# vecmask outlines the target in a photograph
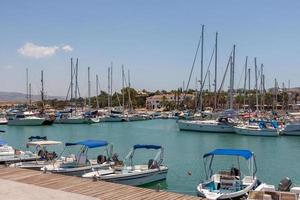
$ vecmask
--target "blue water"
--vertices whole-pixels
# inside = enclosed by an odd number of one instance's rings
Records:
[[[123,123],[102,123],[90,125],[59,125],[36,127],[24,127],[0,126],[0,129],[6,130],[6,133],[0,136],[7,140],[10,145],[20,149],[26,149],[25,145],[27,138],[33,135],[47,136],[49,140],[57,140],[65,142],[76,141],[86,139],[104,139],[114,144],[114,151],[118,153],[121,158],[125,157],[134,144],[159,144],[163,146],[165,150],[165,158],[164,163],[168,165],[169,170],[166,182],[161,183],[162,187],[170,191],[190,194],[195,195],[195,189],[200,180],[205,179],[202,157],[203,154],[215,148],[239,148],[252,150],[256,155],[258,170],[257,176],[261,181],[277,185],[282,177],[289,176],[295,184],[300,185],[300,137],[285,136],[275,138],[269,137],[259,137],[243,136],[232,134],[220,134],[179,131],[175,120],[150,120],[148,121],[142,121]],[[146,163],[151,156],[147,153],[143,156],[145,152],[138,152],[136,160]],[[94,149],[90,151],[90,157],[96,157],[100,151],[99,149]],[[58,152],[63,150],[64,145],[59,145],[54,148]],[[69,152],[74,153],[79,149],[69,149]],[[151,185],[148,187],[157,187]],[[150,154],[155,155],[154,152]]]

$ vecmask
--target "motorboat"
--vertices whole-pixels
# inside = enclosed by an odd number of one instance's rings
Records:
[[[1,139],[0,140],[0,157],[5,156],[13,156],[15,153],[15,149],[14,151],[13,147],[9,146],[5,140]]]
[[[49,147],[58,145],[63,143],[59,141],[55,141],[47,140],[47,137],[35,136],[31,136],[30,138],[29,136],[29,141],[26,145],[28,148],[33,147],[34,149],[33,153],[37,154],[39,156],[36,160],[27,162],[18,162],[10,165],[10,167],[26,168],[27,169],[39,170],[43,167],[51,163],[56,159],[58,158],[58,156],[56,152],[49,152]]]
[[[300,120],[295,118],[292,120],[293,119],[288,120],[281,132],[282,136],[283,135],[300,136]]]
[[[278,186],[278,188],[276,191],[275,185],[271,185],[266,183],[262,183],[256,188],[252,191],[250,191],[247,199],[250,200],[257,200],[274,199],[283,200],[287,199],[292,200],[296,200],[300,199],[300,187],[298,186],[293,186],[292,180],[287,177],[284,177],[280,182]]]
[[[39,126],[43,124],[46,118],[40,117],[35,116],[35,114],[31,112],[19,112],[14,115],[10,115],[8,118],[8,125],[21,126]]]
[[[100,118],[100,121],[103,122],[122,122],[127,121],[126,117],[121,114],[116,113],[112,113],[108,115],[106,115]]]
[[[244,124],[236,126],[234,128],[235,133],[241,135],[254,136],[258,136],[275,137],[279,136],[281,130],[279,127],[277,122],[275,121],[268,122],[266,121],[259,121],[256,123],[249,123],[244,125]]]
[[[168,168],[167,166],[162,164],[163,160],[163,147],[158,145],[142,145],[138,144],[134,145],[132,149],[126,157],[123,163],[126,163],[126,161],[130,161],[128,166],[124,165],[119,166],[117,165],[112,166],[108,169],[95,170],[91,172],[85,174],[81,177],[88,178],[97,178],[101,180],[123,184],[136,186],[158,181],[166,179]],[[147,164],[133,165],[133,157],[137,149],[158,150],[158,151],[154,159],[150,159]],[[114,163],[118,163],[117,161]]]
[[[193,121],[185,120],[179,120],[178,123],[179,130],[190,131],[207,132],[226,133],[233,133],[234,131],[233,127],[236,123],[234,119],[226,117],[220,117],[215,120],[191,120]]]
[[[6,118],[4,113],[0,113],[0,125],[5,125],[9,122],[8,121]]]
[[[36,154],[35,154],[30,151],[22,151],[15,149],[7,144],[7,142],[1,139],[0,140],[0,164],[10,164],[18,162],[24,162],[37,160],[41,157]]]
[[[239,198],[244,196],[251,190],[255,188],[257,184],[256,171],[256,163],[254,153],[248,150],[238,149],[216,149],[208,153],[204,154],[203,158],[204,160],[204,167],[206,175],[206,180],[200,183],[197,187],[197,192],[198,196],[203,197],[207,199],[230,199]],[[214,158],[227,156],[226,160],[232,160],[227,157],[237,157],[237,166],[233,165],[229,170],[222,170],[215,173],[213,167]],[[245,163],[248,168],[249,175],[245,175],[245,171],[241,172],[240,158],[244,158],[247,162]]]
[[[51,163],[41,168],[42,171],[61,174],[69,175],[80,176],[85,173],[92,171],[93,169],[108,168],[112,164],[113,164],[110,160],[112,153],[112,145],[107,142],[108,141],[102,140],[85,140],[83,141],[66,143],[65,146],[66,148],[72,146],[81,146],[81,148],[77,155],[72,154],[65,157],[61,157],[59,160],[55,160]],[[106,156],[101,154],[97,158],[97,160],[88,159],[88,150],[92,148],[96,148],[98,147],[105,147]]]

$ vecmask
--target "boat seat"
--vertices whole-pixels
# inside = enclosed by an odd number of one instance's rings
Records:
[[[220,189],[230,190],[234,190],[236,187],[236,183],[235,178],[236,177],[232,176],[221,175],[220,178]]]
[[[263,200],[264,198],[264,192],[260,191],[250,191],[249,193],[248,200]]]
[[[297,200],[298,198],[296,193],[286,192],[281,192],[281,200]]]
[[[265,191],[264,194],[271,197],[272,200],[280,200],[280,193],[275,191]]]

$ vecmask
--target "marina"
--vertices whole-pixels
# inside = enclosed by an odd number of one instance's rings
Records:
[[[51,126],[1,126],[6,132],[1,136],[12,146],[19,149],[26,149],[25,145],[29,136],[36,135],[46,136],[50,140],[54,139],[64,142],[83,140],[87,138],[107,140],[114,145],[114,152],[119,153],[119,159],[125,158],[126,154],[134,144],[145,144],[150,143],[164,146],[164,163],[168,166],[169,170],[165,181],[161,181],[157,183],[145,185],[143,187],[155,189],[159,183],[162,190],[196,196],[196,187],[201,180],[205,180],[205,175],[203,166],[202,157],[209,150],[220,148],[250,149],[256,154],[257,170],[257,176],[260,181],[272,184],[277,185],[283,177],[292,177],[293,184],[299,185],[300,180],[296,178],[300,176],[297,157],[300,152],[300,137],[295,136],[269,137],[252,137],[240,135],[233,133],[220,133],[184,131],[179,131],[176,120],[170,119],[158,119],[154,120],[140,121],[123,123],[123,122],[118,123],[112,122],[92,124],[71,124],[65,125],[59,124],[55,124]],[[96,159],[99,154],[99,150],[92,149],[88,152],[90,157]],[[137,152],[135,160],[138,162],[147,164],[142,155]],[[63,151],[65,145],[55,145],[54,149],[58,154]],[[216,167],[221,167],[222,163],[216,163]],[[79,148],[73,147],[76,153]]]

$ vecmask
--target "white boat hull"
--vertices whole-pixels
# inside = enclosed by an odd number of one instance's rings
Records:
[[[136,172],[134,171],[129,173],[109,174],[102,176],[100,175],[100,181],[101,180],[122,184],[135,186],[144,185],[149,183],[158,181],[163,180],[165,180],[167,175],[168,169],[167,167],[162,167],[159,169],[151,169],[143,171]],[[99,173],[100,174],[101,174],[101,170],[98,172],[96,171],[83,175],[83,177],[88,178],[99,177]]]
[[[12,119],[8,120],[8,125],[19,126],[38,126],[42,125],[45,120],[44,118],[29,119],[23,118],[25,119]]]
[[[125,118],[117,117],[104,117],[99,120],[102,122],[123,122],[127,120]]]
[[[59,119],[55,120],[55,123],[62,124],[87,124],[92,123],[89,119],[83,118],[67,118],[65,119]]]
[[[234,131],[232,126],[231,125],[212,123],[200,123],[196,121],[185,121],[179,120],[178,122],[178,126],[180,130],[190,131],[207,132],[226,133],[233,133]]]
[[[288,124],[286,125],[281,133],[284,135],[299,136],[300,136],[300,124],[298,123],[294,124]]]
[[[275,137],[279,136],[279,132],[275,129],[254,129],[242,127],[234,127],[234,129],[235,133],[240,135],[255,136],[273,137]]]

